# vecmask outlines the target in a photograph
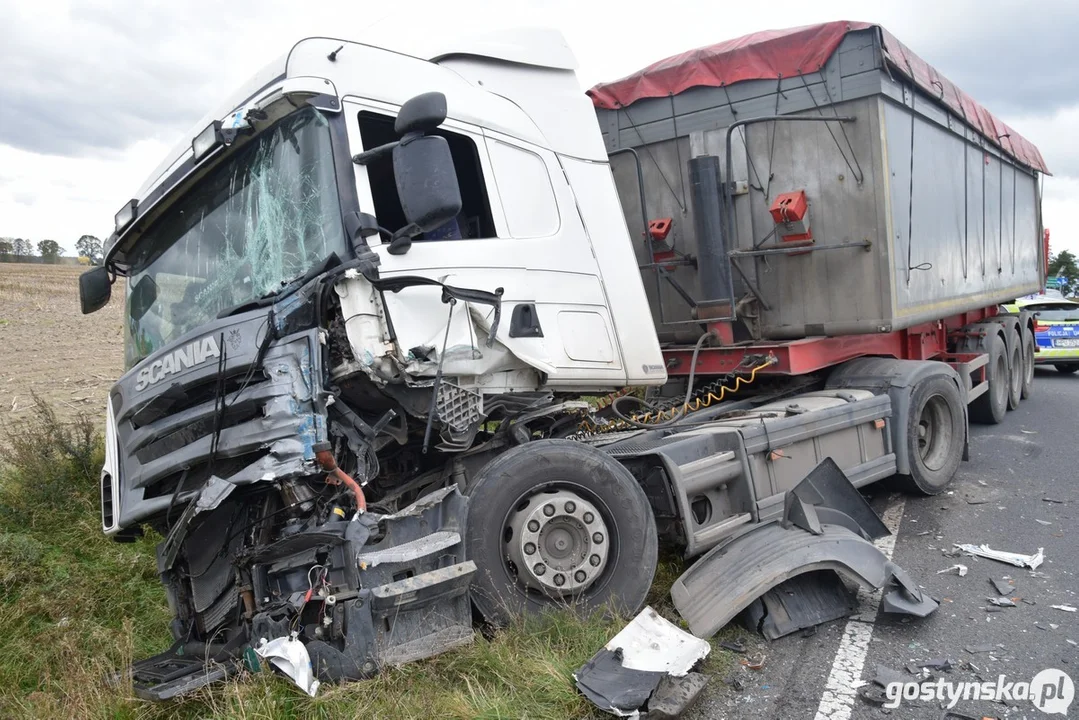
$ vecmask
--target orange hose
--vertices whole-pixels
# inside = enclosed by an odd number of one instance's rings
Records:
[[[316,459],[329,474],[326,479],[327,483],[336,484],[344,483],[354,494],[358,513],[366,513],[366,501],[364,493],[360,485],[351,477],[338,467],[331,451],[327,450],[316,451]]]

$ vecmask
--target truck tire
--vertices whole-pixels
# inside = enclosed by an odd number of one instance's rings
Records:
[[[1033,332],[1029,326],[1022,326],[1022,338],[1023,380],[1022,385],[1021,398],[1026,399],[1030,396],[1033,390],[1035,358],[1035,341]]]
[[[1013,326],[1007,330],[1008,340],[1006,344],[1009,360],[1009,385],[1007,409],[1012,410],[1018,409],[1022,396],[1024,373],[1023,350],[1021,343],[1021,337],[1017,328]]]
[[[967,352],[982,352],[988,354],[988,362],[985,369],[989,389],[969,404],[969,414],[971,421],[982,424],[998,424],[1003,421],[1007,410],[1009,390],[1009,370],[1005,342],[997,332],[994,331],[972,343],[968,341]]]
[[[1072,374],[1079,371],[1079,363],[1055,363],[1054,366],[1057,371],[1064,374]]]
[[[966,429],[962,395],[956,383],[950,378],[938,375],[924,378],[913,389],[907,417],[907,451],[910,467],[910,475],[900,476],[910,490],[929,495],[939,494],[949,485],[962,460]]]
[[[466,540],[467,557],[479,567],[471,588],[473,602],[485,619],[495,625],[505,625],[515,616],[552,607],[572,605],[589,612],[607,607],[632,615],[643,605],[658,563],[658,538],[655,520],[645,493],[630,472],[608,455],[592,447],[565,440],[540,440],[510,449],[482,468],[469,492],[470,499]]]

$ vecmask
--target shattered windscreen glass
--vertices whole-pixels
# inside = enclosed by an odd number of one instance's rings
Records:
[[[341,220],[327,120],[315,109],[305,109],[292,114],[258,136],[203,179],[159,219],[132,252],[125,310],[125,359],[127,368],[230,307],[265,296],[318,263],[332,252],[344,255],[346,246]]]

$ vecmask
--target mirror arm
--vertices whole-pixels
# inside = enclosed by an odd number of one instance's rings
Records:
[[[368,164],[382,157],[389,155],[395,147],[399,144],[397,140],[362,152],[353,156],[352,160],[355,164],[363,166]]]
[[[412,243],[412,238],[423,231],[416,223],[411,223],[396,231],[391,237],[387,252],[393,255],[401,255],[406,253],[410,250]]]

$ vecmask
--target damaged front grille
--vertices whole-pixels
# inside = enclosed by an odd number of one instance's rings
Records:
[[[208,327],[204,337],[220,338],[220,357],[214,357],[140,389],[140,370],[159,356],[151,356],[125,376],[113,390],[120,473],[110,481],[118,484],[118,501],[106,508],[120,528],[177,516],[170,511],[215,475],[241,487],[264,479],[298,476],[314,471],[314,444],[326,442],[325,401],[321,383],[321,350],[315,330],[306,330],[267,343],[273,317],[262,310],[224,319]],[[187,338],[177,342],[184,345],[197,342]],[[158,354],[168,355],[169,347]]]

